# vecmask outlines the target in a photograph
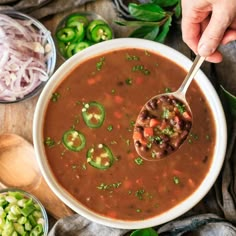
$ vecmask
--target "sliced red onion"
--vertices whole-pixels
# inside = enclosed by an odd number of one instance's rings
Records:
[[[0,100],[9,101],[14,101],[25,96],[31,92],[44,81],[48,80],[47,67],[47,63],[51,55],[50,47],[48,46],[47,39],[48,35],[43,34],[40,30],[35,28],[31,20],[25,20],[15,19],[3,14],[0,14]],[[47,34],[50,34],[49,30]]]

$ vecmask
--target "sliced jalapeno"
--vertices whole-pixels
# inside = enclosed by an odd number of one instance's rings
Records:
[[[75,48],[75,53],[76,53],[92,45],[92,43],[88,41],[84,41],[77,43],[77,44]]]
[[[103,144],[100,144],[95,147],[90,148],[87,152],[87,162],[92,166],[96,168],[105,170],[111,167],[114,161],[114,157],[111,151],[107,146]]]
[[[75,51],[74,51],[77,44],[75,43],[71,43],[68,47],[67,45],[66,53],[66,57],[69,58],[75,54]]]
[[[65,57],[66,57],[67,44],[58,40],[57,43],[58,49],[64,58]]]
[[[97,25],[91,32],[91,40],[95,42],[99,42],[108,40],[112,38],[112,32],[109,26],[107,25]]]
[[[94,20],[90,22],[87,28],[87,30],[86,35],[89,40],[93,40],[92,39],[91,33],[94,28],[99,25],[107,25],[107,24],[104,20],[96,19],[98,20]]]
[[[69,42],[73,40],[75,38],[76,34],[75,30],[71,29],[73,28],[66,27],[64,28],[63,28],[57,31],[56,35],[57,39],[63,42]]]
[[[85,29],[82,23],[78,22],[72,22],[68,24],[68,27],[74,28],[75,32],[75,36],[73,40],[70,42],[79,42],[83,40],[85,35]]]
[[[66,19],[66,23],[67,27],[70,23],[74,22],[78,22],[82,23],[84,27],[87,27],[89,22],[87,18],[88,17],[83,16],[79,14],[75,14],[77,13],[71,15]]]
[[[105,110],[103,106],[100,103],[92,101],[93,102],[91,102],[84,104],[84,106],[82,110],[82,116],[84,121],[88,127],[93,128],[97,128],[101,127],[104,121],[105,117]]]
[[[76,130],[68,130],[63,134],[62,141],[64,145],[68,150],[72,151],[77,152],[81,150],[85,147],[86,141],[85,136],[83,134]]]

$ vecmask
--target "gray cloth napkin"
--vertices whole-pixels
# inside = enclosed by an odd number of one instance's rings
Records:
[[[22,0],[18,1],[12,0],[0,0],[0,10],[8,9],[12,9],[27,13],[34,17],[38,19],[51,15],[65,11],[84,4],[90,1],[95,1],[93,0]]]

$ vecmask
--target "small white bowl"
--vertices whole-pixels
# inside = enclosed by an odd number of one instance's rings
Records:
[[[116,49],[135,48],[156,52],[174,62],[186,70],[190,69],[192,63],[189,59],[179,52],[167,46],[151,41],[140,39],[122,38],[124,39],[115,39],[92,46],[82,51],[64,63],[55,73],[42,92],[36,107],[33,125],[33,137],[37,160],[43,175],[51,189],[62,201],[76,212],[92,221],[111,227],[127,229],[134,229],[145,228],[159,225],[172,220],[185,213],[198,203],[208,192],[213,185],[221,169],[224,160],[226,148],[227,138],[226,122],[225,117],[220,100],[214,88],[202,71],[199,71],[195,77],[195,80],[204,94],[212,112],[216,127],[216,139],[213,159],[209,171],[200,185],[193,194],[171,209],[155,217],[139,221],[125,221],[108,218],[99,215],[89,210],[80,204],[73,198],[58,184],[51,171],[44,151],[43,138],[43,128],[44,116],[47,105],[47,102],[55,88],[59,85],[68,72],[72,70],[81,62],[87,59]]]

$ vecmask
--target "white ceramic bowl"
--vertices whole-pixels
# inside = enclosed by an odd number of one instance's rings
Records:
[[[33,127],[33,137],[35,149],[37,156],[37,160],[43,175],[51,189],[62,201],[76,212],[92,221],[111,227],[131,229],[136,229],[150,227],[162,224],[180,216],[189,210],[199,202],[208,192],[214,183],[221,169],[225,156],[227,136],[226,123],[224,114],[221,103],[215,90],[203,72],[199,71],[195,77],[195,79],[200,88],[206,96],[214,118],[216,126],[216,141],[213,160],[209,171],[205,178],[193,194],[173,208],[155,217],[141,221],[126,221],[116,220],[104,217],[92,212],[77,202],[58,184],[50,170],[44,150],[43,139],[43,123],[45,110],[47,106],[47,102],[50,98],[53,91],[61,82],[64,76],[75,67],[80,62],[89,58],[115,49],[134,48],[138,48],[146,50],[153,51],[162,55],[170,60],[174,61],[179,65],[187,70],[191,67],[192,63],[190,60],[180,53],[173,49],[162,44],[141,39],[122,38],[124,39],[116,39],[112,40],[92,46],[80,52],[65,62],[54,74],[43,90],[37,104],[35,112]]]

